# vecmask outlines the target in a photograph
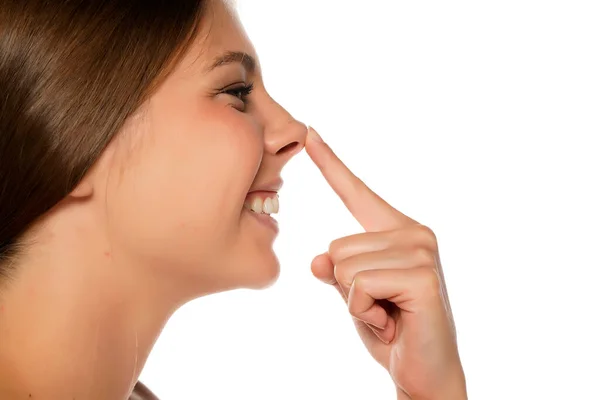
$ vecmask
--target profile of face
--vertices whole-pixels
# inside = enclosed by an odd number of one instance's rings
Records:
[[[282,186],[280,175],[283,166],[304,147],[306,126],[296,120],[269,96],[263,84],[256,54],[233,10],[223,1],[210,1],[194,43],[181,61],[109,144],[82,183],[93,188],[93,194],[79,203],[77,212],[98,230],[102,248],[90,243],[93,252],[100,253],[104,263],[125,266],[141,276],[179,288],[186,285],[196,296],[205,291],[219,291],[237,288],[261,288],[272,284],[279,274],[279,264],[272,248],[278,227],[268,214],[279,208],[276,191]]]

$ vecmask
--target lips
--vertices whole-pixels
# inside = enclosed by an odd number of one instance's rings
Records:
[[[283,184],[283,180],[281,178],[277,178],[269,182],[257,183],[252,186],[248,192],[250,194],[256,192],[278,192],[282,188]]]

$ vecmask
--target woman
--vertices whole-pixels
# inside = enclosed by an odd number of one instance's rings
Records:
[[[434,235],[384,202],[351,173],[312,129],[307,129],[270,98],[263,85],[256,54],[230,6],[223,0],[154,2],[113,0],[57,1],[50,8],[44,0],[4,0],[0,9],[0,87],[3,93],[0,120],[0,399],[96,399],[155,398],[137,379],[157,337],[174,310],[194,298],[237,288],[264,288],[278,276],[279,265],[271,247],[278,227],[269,214],[277,213],[281,168],[304,147],[324,176],[367,232],[334,241],[327,252],[313,259],[313,274],[337,288],[347,303],[365,345],[376,360],[389,371],[401,399],[466,399],[466,390]]]

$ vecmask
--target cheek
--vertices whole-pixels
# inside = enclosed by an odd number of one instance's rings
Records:
[[[215,252],[224,251],[236,240],[243,201],[261,162],[263,147],[259,132],[246,116],[232,109],[205,106],[202,115],[181,109],[172,112],[162,119],[155,114],[143,133],[134,155],[124,162],[123,174],[118,180],[114,178],[108,195],[111,226],[115,237],[132,251],[166,262],[189,262],[194,264],[200,262],[202,257],[216,257]]]

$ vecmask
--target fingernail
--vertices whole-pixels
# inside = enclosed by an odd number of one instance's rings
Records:
[[[390,341],[386,340],[382,337],[382,331],[381,333],[375,330],[373,330],[374,334],[378,337],[380,341],[387,345],[391,344],[390,343]]]
[[[323,143],[323,140],[319,134],[310,126],[308,126],[308,138],[309,138],[314,141]]]
[[[383,331],[385,328],[385,326],[383,327],[380,326],[375,324],[366,322],[369,326],[376,328]]]

